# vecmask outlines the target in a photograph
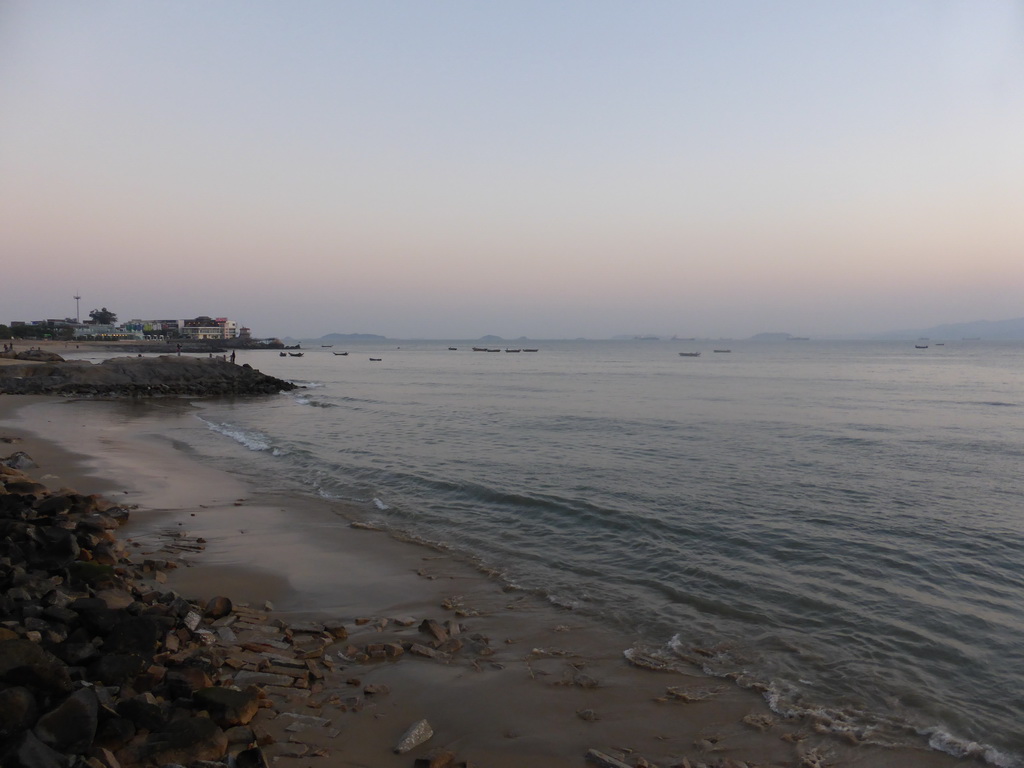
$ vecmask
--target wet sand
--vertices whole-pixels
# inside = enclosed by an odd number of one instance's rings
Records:
[[[343,620],[351,635],[331,649],[337,667],[308,698],[297,696],[277,707],[329,719],[332,726],[291,736],[280,722],[261,722],[281,742],[291,737],[324,750],[321,757],[277,758],[278,766],[407,766],[436,748],[450,749],[460,761],[487,768],[584,766],[589,748],[617,755],[632,767],[642,758],[656,765],[728,765],[727,760],[774,766],[955,766],[963,762],[924,748],[879,748],[824,732],[826,723],[783,719],[771,713],[761,694],[682,666],[670,672],[633,667],[622,655],[635,641],[615,629],[512,589],[445,553],[349,524],[358,511],[316,498],[254,493],[239,477],[199,463],[172,435],[193,411],[185,401],[68,401],[0,396],[0,435],[19,435],[23,441],[2,451],[25,450],[41,465],[30,473],[53,487],[65,486],[139,506],[121,532],[140,555],[157,550],[170,536],[204,545],[182,555],[166,586],[191,599],[225,595],[258,608],[272,602],[273,615],[291,623],[316,618]],[[477,633],[489,639],[490,656],[464,648],[447,662],[405,655],[397,660],[350,664],[336,654],[374,641],[423,640],[418,623],[425,618],[460,621],[467,638]],[[433,725],[434,738],[405,756],[391,750],[408,726],[423,717]],[[366,697],[360,708],[343,711],[330,700],[352,696],[367,684],[388,685],[389,693]],[[773,723],[763,731],[749,723],[761,719]],[[410,627],[393,620],[415,619]]]

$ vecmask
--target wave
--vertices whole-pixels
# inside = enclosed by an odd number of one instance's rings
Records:
[[[206,425],[208,429],[231,439],[252,451],[269,453],[274,456],[284,456],[287,452],[271,444],[269,437],[260,432],[247,430],[227,424],[214,422],[200,416],[196,417]]]

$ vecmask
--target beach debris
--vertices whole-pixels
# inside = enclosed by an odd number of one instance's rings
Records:
[[[589,762],[593,763],[603,768],[633,768],[621,759],[618,759],[596,749],[590,749],[586,754],[585,759]]]
[[[421,719],[410,726],[399,739],[394,748],[394,752],[398,754],[404,754],[430,739],[433,735],[433,730],[427,719]]]
[[[38,467],[35,461],[24,451],[17,451],[0,460],[0,464],[6,467],[18,470],[30,469]]]
[[[581,719],[587,722],[594,722],[600,719],[597,713],[592,709],[586,708],[588,709],[581,709],[576,711],[576,715]]]
[[[705,701],[720,694],[722,690],[702,688],[695,688],[687,689],[679,687],[670,687],[666,689],[665,700],[675,701],[685,703],[691,703]]]
[[[680,671],[671,662],[635,648],[629,648],[624,651],[623,654],[627,661],[633,665],[643,669],[661,672],[676,672]]]
[[[417,758],[414,762],[414,768],[451,768],[455,765],[456,757],[454,753],[449,750],[442,749],[438,749],[432,751],[427,757]]]
[[[801,755],[799,764],[800,768],[825,768],[830,764],[826,762],[827,756],[823,751],[818,748],[813,748]]]
[[[759,714],[751,713],[742,718],[741,722],[760,731],[764,732],[771,728],[775,721],[771,716],[764,714]]]

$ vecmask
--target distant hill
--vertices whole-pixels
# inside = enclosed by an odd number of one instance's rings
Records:
[[[979,338],[986,340],[1024,340],[1024,317],[1000,321],[987,321],[983,320],[940,325],[922,329],[895,331],[875,336],[880,339],[911,339],[923,337],[941,339]]]
[[[317,341],[328,342],[355,341],[376,341],[385,340],[387,337],[380,335],[356,333],[351,334],[331,333],[320,337]]]

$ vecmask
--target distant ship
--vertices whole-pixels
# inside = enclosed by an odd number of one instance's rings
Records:
[[[639,336],[634,336],[634,340],[649,341],[656,341],[660,340],[660,337],[652,335],[637,335]]]

